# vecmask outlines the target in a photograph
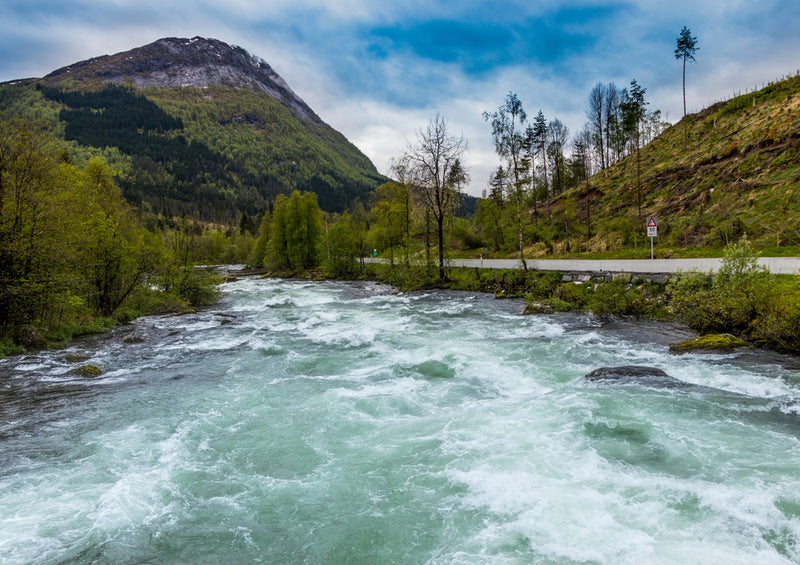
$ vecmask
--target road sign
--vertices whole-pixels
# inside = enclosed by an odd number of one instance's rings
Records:
[[[657,221],[655,217],[649,217],[647,224],[647,237],[657,237]]]

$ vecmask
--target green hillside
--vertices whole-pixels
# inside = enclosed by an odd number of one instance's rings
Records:
[[[674,125],[641,150],[637,185],[637,160],[635,153],[611,167],[595,175],[586,183],[564,195],[557,205],[566,208],[571,224],[572,246],[595,251],[607,251],[645,245],[645,220],[654,215],[658,221],[658,247],[678,251],[694,248],[719,248],[746,235],[757,247],[800,246],[800,76],[796,76],[712,106]],[[643,218],[639,218],[637,186],[641,189]],[[684,149],[684,125],[688,134],[688,143]]]
[[[267,94],[241,88],[214,86],[203,88],[168,88],[104,85],[74,90],[51,85],[53,81],[46,80],[0,85],[0,111],[38,120],[65,143],[66,157],[80,166],[96,155],[104,158],[118,173],[117,179],[127,199],[149,211],[171,216],[187,215],[225,223],[264,209],[278,194],[287,194],[296,189],[317,192],[321,208],[335,212],[347,208],[357,198],[365,201],[369,192],[385,181],[366,156],[332,127],[299,119],[288,108]]]

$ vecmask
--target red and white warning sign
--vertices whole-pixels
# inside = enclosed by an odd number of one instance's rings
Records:
[[[657,222],[656,217],[649,217],[647,224],[647,237],[657,237]]]

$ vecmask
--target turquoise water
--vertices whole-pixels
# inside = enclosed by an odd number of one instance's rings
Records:
[[[682,335],[678,327],[641,323],[603,324],[592,317],[568,315],[521,317],[522,303],[473,294],[436,292],[401,295],[370,283],[246,280],[226,285],[224,301],[215,309],[192,316],[147,318],[105,337],[78,343],[65,350],[0,361],[0,563],[610,563],[800,563],[800,374],[792,359],[760,354],[671,356],[666,345]],[[635,385],[585,384],[581,376],[598,367],[631,364],[658,367],[677,378],[713,389],[662,390]],[[92,381],[69,375],[68,353],[84,356],[105,371]]]

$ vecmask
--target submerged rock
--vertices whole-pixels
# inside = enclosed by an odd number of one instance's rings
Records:
[[[677,343],[670,346],[670,351],[674,353],[701,352],[730,352],[736,349],[744,347],[748,345],[745,341],[730,334],[710,334]]]
[[[86,361],[90,359],[90,356],[86,355],[82,355],[74,353],[70,353],[65,356],[65,360],[70,363],[77,363]]]
[[[68,374],[75,375],[87,378],[94,378],[98,377],[102,375],[102,370],[96,365],[88,364],[69,371]]]
[[[144,343],[145,339],[140,336],[136,335],[132,335],[122,339],[123,343],[128,344],[137,344]]]
[[[553,314],[555,312],[555,308],[551,305],[545,302],[537,301],[532,301],[527,303],[523,313],[523,315]]]
[[[660,369],[651,367],[641,366],[620,366],[618,367],[604,367],[596,369],[586,375],[585,380],[592,382],[602,382],[626,384],[642,384],[664,388],[684,388],[694,386],[692,384],[673,378]]]

